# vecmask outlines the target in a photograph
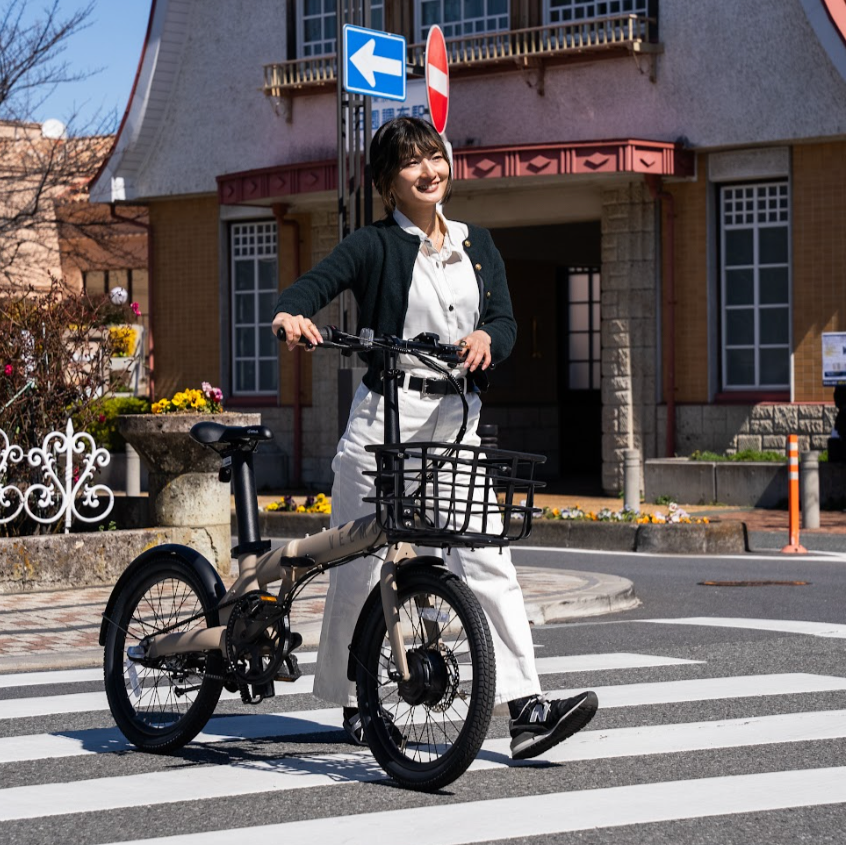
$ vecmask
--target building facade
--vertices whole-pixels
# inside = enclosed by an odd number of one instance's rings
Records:
[[[611,493],[622,487],[622,449],[638,448],[645,459],[700,450],[783,449],[787,433],[799,433],[803,447],[824,448],[834,418],[831,389],[821,386],[821,333],[844,329],[846,241],[839,233],[846,202],[846,25],[834,0],[747,0],[479,0],[456,5],[437,0],[372,1],[373,26],[407,36],[410,63],[419,63],[429,25],[442,24],[450,53],[450,115],[447,133],[453,146],[455,185],[448,215],[491,228],[507,268],[519,329],[518,345],[486,396],[482,422],[499,424],[501,446],[545,452],[553,478],[586,474]],[[260,410],[277,437],[262,464],[261,484],[327,486],[339,427],[343,374],[334,355],[281,355],[268,329],[276,294],[337,244],[337,150],[334,4],[304,0],[155,0],[130,104],[113,151],[91,191],[94,201],[147,205],[152,229],[151,314],[158,395],[206,380],[221,383],[230,406]],[[379,105],[377,120],[416,109],[400,103]],[[316,320],[337,322],[337,304]]]

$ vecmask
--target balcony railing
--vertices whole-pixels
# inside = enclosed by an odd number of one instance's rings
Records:
[[[652,42],[652,35],[656,30],[656,21],[646,16],[630,14],[549,25],[525,29],[485,33],[448,39],[446,43],[451,73],[459,75],[464,71],[496,64],[512,62],[521,66],[540,60],[569,57],[589,52],[606,53],[610,51],[637,53],[658,52],[661,46]],[[289,96],[298,90],[325,86],[336,83],[336,54],[330,54],[283,62],[264,66],[264,93],[269,97]],[[407,60],[410,65],[423,65],[426,44],[409,44]]]

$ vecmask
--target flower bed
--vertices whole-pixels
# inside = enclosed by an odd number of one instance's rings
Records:
[[[672,501],[667,507],[667,512],[657,511],[650,513],[637,511],[627,506],[620,510],[613,511],[609,508],[604,508],[598,511],[585,511],[577,504],[570,508],[561,509],[545,507],[541,514],[542,519],[561,520],[573,520],[595,522],[618,522],[642,524],[708,524],[710,520],[706,517],[699,518],[690,516],[682,507]]]
[[[263,510],[270,513],[277,512],[323,514],[331,514],[331,502],[322,492],[316,496],[310,495],[306,497],[302,504],[297,504],[293,496],[287,495],[276,501],[266,505]]]

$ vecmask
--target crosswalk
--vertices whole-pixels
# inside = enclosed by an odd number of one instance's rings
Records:
[[[723,676],[709,671],[708,661],[636,651],[538,657],[538,672],[558,682],[546,694],[563,698],[577,691],[567,686],[567,674],[601,674],[613,683],[595,685],[604,718],[534,761],[512,762],[504,730],[493,731],[460,784],[478,792],[474,800],[441,800],[394,810],[384,796],[371,802],[360,790],[386,777],[367,750],[343,745],[340,708],[321,707],[310,695],[310,674],[291,685],[277,685],[277,696],[255,711],[223,703],[197,739],[180,756],[164,757],[135,753],[110,721],[99,669],[0,675],[0,786],[0,841],[40,841],[23,835],[27,825],[84,821],[87,842],[131,841],[151,845],[210,845],[254,839],[292,843],[338,842],[363,844],[420,830],[429,845],[559,836],[570,832],[829,805],[846,809],[846,766],[825,764],[786,770],[705,772],[699,777],[650,777],[638,782],[583,787],[554,773],[575,770],[571,764],[606,766],[609,772],[628,762],[676,761],[693,754],[724,754],[731,760],[753,749],[810,743],[846,742],[846,708],[814,709],[816,697],[846,693],[846,676],[809,671],[764,672]],[[714,628],[744,628],[837,639],[843,626],[806,626],[796,621],[711,619]],[[231,811],[275,796],[288,808],[312,794],[320,797],[298,821],[280,809],[277,819]],[[539,779],[547,772],[551,785],[511,797],[489,779],[508,768]],[[113,830],[106,821],[119,812],[121,818],[151,810],[170,823]],[[653,708],[688,705],[706,718],[655,721]],[[632,624],[707,626],[708,618],[638,620]],[[193,827],[194,808],[215,807],[214,822]],[[741,716],[726,716],[728,705],[740,703],[750,711]],[[314,652],[301,654],[302,665],[314,664]],[[668,765],[655,764],[658,775],[668,771]],[[788,712],[781,712],[780,703],[794,702]]]

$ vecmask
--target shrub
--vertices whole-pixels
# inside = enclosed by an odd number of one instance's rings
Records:
[[[109,386],[109,364],[114,342],[102,320],[108,299],[94,300],[70,291],[54,278],[47,294],[29,289],[5,295],[0,301],[0,426],[11,442],[26,452],[34,446],[40,446],[51,431],[64,431],[68,417],[74,419],[77,430],[87,429],[100,415],[94,409]],[[0,479],[0,486],[13,485],[23,490],[44,480],[41,469],[32,467],[25,461],[9,463]],[[60,526],[35,523],[22,512],[15,520],[0,526],[0,533],[7,535],[42,533],[59,530]],[[132,311],[128,306],[123,310],[123,322],[130,322]],[[112,315],[116,307],[110,305]]]
[[[716,462],[725,461],[766,462],[778,462],[785,463],[787,459],[786,455],[780,452],[770,451],[743,450],[732,454],[720,454],[709,451],[701,451],[697,450],[692,453],[689,459],[693,461]]]
[[[150,403],[148,399],[132,397],[113,397],[99,400],[92,408],[92,420],[84,427],[94,438],[98,445],[114,452],[123,450],[125,446],[125,439],[118,433],[118,415],[150,413]]]

